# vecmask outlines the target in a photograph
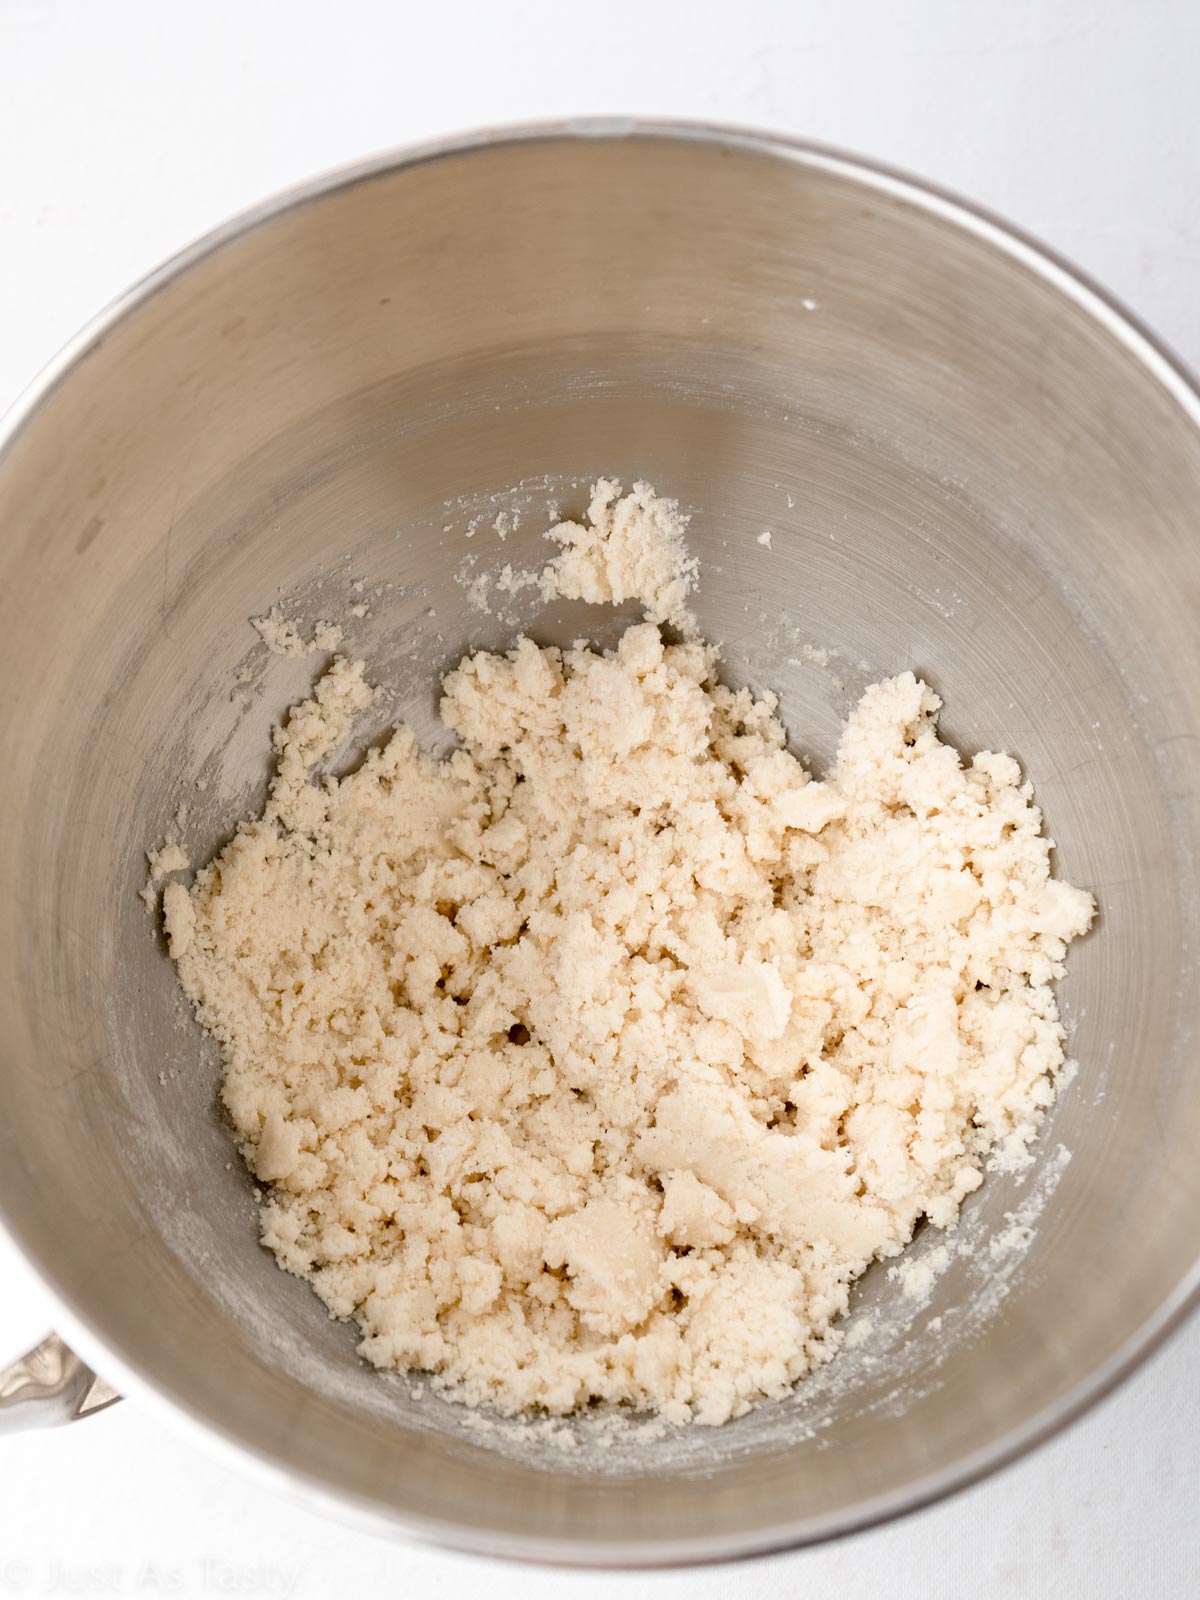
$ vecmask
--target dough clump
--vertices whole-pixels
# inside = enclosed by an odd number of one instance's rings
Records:
[[[850,1286],[874,1259],[899,1254],[921,1217],[947,1229],[989,1158],[1020,1165],[1062,1069],[1064,1035],[1051,986],[1094,911],[1092,897],[1052,877],[1040,814],[1014,760],[987,752],[966,763],[937,736],[938,697],[910,672],[870,688],[848,720],[829,781],[815,781],[788,751],[774,696],[721,685],[715,652],[692,634],[668,645],[656,622],[680,612],[693,579],[674,508],[642,484],[624,501],[605,483],[588,524],[563,525],[553,591],[604,600],[652,591],[651,620],[629,627],[615,651],[541,648],[521,637],[507,654],[474,654],[445,678],[442,716],[462,747],[436,763],[402,726],[349,777],[318,776],[374,697],[362,664],[339,657],[274,736],[278,767],[265,810],[166,909],[182,986],[225,1053],[224,1100],[264,1194],[261,1235],[286,1269],[309,1279],[332,1313],[362,1327],[362,1355],[381,1368],[421,1369],[466,1403],[565,1414],[598,1398],[714,1425],[776,1395],[836,1350]]]

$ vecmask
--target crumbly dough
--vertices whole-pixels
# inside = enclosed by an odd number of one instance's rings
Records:
[[[168,885],[164,917],[182,985],[225,1052],[224,1098],[253,1171],[266,1186],[262,1237],[286,1268],[309,1279],[334,1315],[359,1322],[364,1356],[382,1368],[424,1368],[456,1398],[514,1413],[536,1406],[560,1415],[599,1399],[654,1409],[670,1420],[718,1423],[785,1389],[836,1349],[849,1287],[874,1258],[897,1255],[922,1217],[947,1229],[989,1157],[1018,1165],[1054,1090],[1065,1039],[1052,992],[1068,943],[1091,923],[1092,897],[1052,877],[1040,814],[1010,757],[984,752],[966,764],[937,735],[938,696],[909,672],[869,689],[847,723],[830,780],[816,782],[788,752],[774,697],[722,686],[715,651],[693,636],[668,645],[656,622],[681,616],[692,580],[675,511],[642,484],[629,497],[602,483],[587,524],[560,524],[554,590],[603,601],[639,593],[655,619],[629,627],[614,653],[539,648],[522,637],[507,655],[475,654],[445,678],[442,717],[462,747],[438,764],[401,727],[349,777],[317,777],[374,696],[361,664],[338,658],[275,735],[278,769],[266,808],[187,889]]]
[[[163,879],[175,872],[190,870],[190,860],[176,838],[168,837],[157,846],[146,850],[148,869],[146,881],[139,895],[148,911],[154,912],[158,899],[158,886]],[[176,827],[186,825],[187,809],[182,806],[176,816]]]
[[[600,604],[638,600],[650,622],[671,624],[688,636],[694,635],[697,627],[686,601],[698,582],[698,564],[688,551],[685,539],[686,522],[674,501],[657,496],[652,486],[639,480],[627,496],[616,481],[602,478],[594,486],[585,522],[559,521],[546,536],[561,547],[560,552],[541,572],[540,589],[545,600],[562,597]]]
[[[269,650],[276,655],[297,657],[319,652],[335,650],[343,639],[343,630],[340,625],[320,620],[316,623],[311,640],[305,640],[296,622],[283,614],[278,606],[272,606],[266,614],[249,620]]]
[[[491,610],[490,590],[500,598],[516,596],[526,589],[536,589],[545,602],[567,597],[595,604],[617,604],[636,599],[648,620],[671,625],[689,638],[696,634],[696,623],[686,601],[698,582],[698,565],[686,547],[685,522],[675,502],[657,496],[651,485],[639,480],[626,496],[616,481],[604,478],[594,484],[585,521],[563,520],[551,527],[545,537],[561,546],[559,554],[539,570],[505,565],[498,574],[482,573],[466,584],[468,603],[476,609]],[[493,524],[500,532],[503,512]]]

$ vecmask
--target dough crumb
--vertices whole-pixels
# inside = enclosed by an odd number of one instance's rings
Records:
[[[555,522],[545,536],[562,546],[560,553],[539,569],[504,565],[498,573],[485,572],[469,577],[471,557],[460,580],[471,608],[490,613],[492,594],[514,598],[527,590],[537,590],[543,602],[570,598],[596,604],[618,604],[632,600],[642,603],[647,620],[671,625],[688,637],[696,636],[696,623],[685,601],[697,582],[698,567],[686,546],[686,521],[675,502],[657,496],[650,485],[639,481],[627,495],[616,480],[600,479],[593,486],[585,519]],[[519,514],[499,513],[493,525],[503,539],[521,523]]]
[[[546,600],[561,597],[601,604],[617,604],[632,600],[642,603],[648,621],[671,624],[688,637],[696,635],[696,622],[685,602],[698,581],[698,565],[687,549],[685,539],[686,521],[675,502],[658,496],[649,484],[639,481],[624,495],[618,481],[600,478],[594,486],[585,521],[559,521],[546,535],[563,548],[541,573],[541,589]]]
[[[167,842],[157,849],[152,849],[147,852],[150,880],[155,883],[174,871],[189,870],[190,864],[187,854],[178,842]]]
[[[935,1284],[952,1259],[948,1245],[943,1244],[928,1250],[921,1259],[904,1259],[889,1270],[889,1278],[899,1282],[906,1298],[921,1301],[927,1300]]]
[[[272,606],[266,615],[250,618],[251,623],[271,652],[278,655],[296,657],[323,651],[334,651],[342,640],[343,630],[339,625],[324,621],[316,622],[311,640],[306,641],[295,621],[284,616],[278,606]]]
[[[1019,1165],[1062,1076],[1064,1032],[1051,987],[1095,911],[1091,896],[1053,878],[1039,811],[1015,761],[986,751],[965,762],[938,738],[939,697],[910,671],[869,688],[847,720],[833,771],[819,782],[791,755],[773,696],[725,686],[685,604],[696,578],[674,504],[602,479],[584,523],[558,523],[546,592],[600,601],[640,600],[646,613],[609,653],[516,641],[508,652],[471,654],[444,678],[441,717],[460,747],[434,761],[404,726],[341,779],[321,773],[374,696],[362,663],[338,657],[274,735],[277,769],[265,808],[187,888],[168,885],[163,914],[182,986],[224,1054],[223,1098],[261,1191],[262,1237],[284,1267],[310,1281],[333,1315],[359,1323],[363,1356],[383,1369],[420,1369],[456,1401],[560,1417],[596,1401],[624,1403],[674,1423],[718,1424],[787,1389],[836,1350],[851,1285],[873,1260],[898,1256],[921,1219],[949,1229],[989,1159]]]
[[[191,870],[190,860],[177,839],[169,836],[160,845],[147,850],[148,873],[145,883],[139,891],[139,896],[147,910],[153,912],[157,904],[159,883],[173,872]],[[187,808],[184,804],[177,812],[175,820],[178,827],[186,824]]]
[[[164,925],[168,940],[169,953],[172,959],[178,961],[185,955],[190,947],[195,923],[195,913],[191,899],[185,886],[177,882],[172,882],[163,889]]]

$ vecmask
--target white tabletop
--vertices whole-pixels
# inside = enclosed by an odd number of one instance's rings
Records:
[[[587,7],[564,0],[445,0],[420,8],[395,0],[0,0],[0,406],[8,402],[81,322],[153,264],[230,213],[297,179],[381,148],[475,125],[583,112],[636,112],[751,123],[801,133],[900,165],[986,203],[1073,257],[1200,367],[1200,9],[1187,0],[736,0],[600,0]],[[69,1430],[4,1439],[0,1455],[0,1593],[300,1596],[487,1592],[490,1597],[639,1595],[961,1599],[965,1596],[1119,1597],[1192,1594],[1200,1546],[1200,1325],[1193,1325],[1112,1400],[1058,1441],[982,1486],[900,1523],[829,1547],[719,1571],[633,1576],[555,1574],[494,1566],[346,1531],[250,1487],[129,1403]],[[6,1246],[0,1246],[0,1358],[40,1332],[53,1311]]]

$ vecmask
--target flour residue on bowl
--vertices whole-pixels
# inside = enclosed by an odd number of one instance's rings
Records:
[[[874,1259],[897,1257],[921,1219],[949,1231],[988,1162],[1018,1169],[1063,1069],[1063,1032],[1052,991],[1070,941],[1091,923],[1092,897],[1052,877],[1040,814],[1015,761],[986,751],[966,763],[937,736],[938,697],[910,672],[869,687],[849,717],[829,780],[817,782],[788,751],[774,696],[722,684],[719,653],[699,638],[688,604],[697,577],[677,508],[641,483],[628,495],[602,479],[585,518],[549,530],[559,552],[529,579],[514,570],[509,587],[603,604],[637,598],[647,613],[610,652],[533,645],[470,655],[444,678],[441,716],[460,748],[435,762],[404,727],[341,778],[327,767],[378,698],[364,663],[339,656],[274,733],[277,769],[265,807],[194,881],[164,889],[164,921],[183,987],[224,1054],[224,1100],[264,1194],[263,1237],[285,1267],[309,1279],[334,1314],[360,1324],[363,1355],[383,1368],[423,1370],[450,1398],[563,1417],[599,1400],[624,1403],[672,1421],[721,1422],[788,1388],[836,1353],[851,1286]],[[901,1286],[918,1299],[944,1263],[925,1255]]]

